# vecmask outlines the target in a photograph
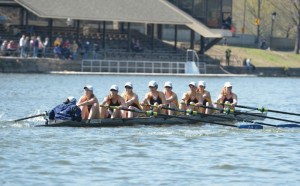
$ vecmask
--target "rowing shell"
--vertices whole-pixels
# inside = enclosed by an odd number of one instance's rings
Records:
[[[38,126],[55,127],[113,127],[128,126],[147,125],[151,126],[166,125],[199,124],[199,125],[207,123],[220,122],[226,123],[233,124],[238,121],[241,121],[263,120],[266,113],[254,112],[256,113],[250,112],[254,115],[246,115],[240,114],[236,115],[230,114],[215,114],[204,116],[206,115],[186,116],[162,116],[150,117],[128,118],[120,118],[112,119],[108,118],[102,119],[93,119],[89,121],[83,121],[79,122],[75,121],[50,121],[43,125]]]

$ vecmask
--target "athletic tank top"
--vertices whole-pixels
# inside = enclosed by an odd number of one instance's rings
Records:
[[[162,101],[160,97],[158,95],[156,99],[156,101],[153,97],[152,95],[149,100],[150,101],[150,105],[154,105],[156,102],[158,105],[162,104]]]
[[[224,101],[223,99],[223,104],[228,101],[229,103],[233,103],[233,98],[232,97],[228,99],[228,98],[225,97]]]

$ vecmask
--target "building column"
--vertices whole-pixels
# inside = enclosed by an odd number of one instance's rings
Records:
[[[177,51],[177,47],[178,35],[178,25],[174,25],[174,51]]]
[[[78,42],[79,38],[80,26],[80,20],[77,20],[76,29],[76,39]]]
[[[102,31],[103,35],[102,46],[103,49],[105,49],[106,41],[105,37],[106,39],[106,21],[103,21],[103,33]]]
[[[153,52],[154,48],[154,43],[155,45],[154,40],[154,24],[151,24],[151,49]]]
[[[131,28],[130,27],[131,25],[129,21],[127,24],[127,30],[128,38],[127,36],[128,40],[128,50],[130,53],[131,49],[131,39],[132,41],[131,37],[132,39],[131,32]]]
[[[194,49],[194,45],[195,35],[195,31],[191,29],[190,40],[190,49]]]
[[[52,35],[53,29],[53,19],[48,19],[48,26],[49,34],[48,32],[49,42],[49,46],[52,46],[53,41],[52,43],[53,39],[52,37],[54,36]]]
[[[201,34],[200,36],[200,54],[204,54],[205,52],[205,39]]]

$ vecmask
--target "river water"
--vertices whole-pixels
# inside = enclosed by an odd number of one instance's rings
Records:
[[[157,80],[160,89],[165,81],[172,81],[175,92],[181,97],[184,91],[188,90],[189,81],[205,80],[213,99],[216,99],[224,82],[229,81],[233,82],[233,90],[238,96],[240,105],[257,106],[264,106],[272,109],[300,113],[299,102],[300,78],[227,77],[202,77],[144,76],[67,75],[21,74],[0,74],[0,83],[1,87],[0,96],[1,103],[0,114],[0,185],[128,185],[284,185],[299,185],[300,181],[300,134],[300,129],[267,127],[262,130],[247,130],[213,125],[195,126],[171,126],[155,127],[147,126],[108,128],[54,128],[34,127],[34,125],[43,124],[43,118],[36,118],[16,123],[12,120],[40,113],[50,109],[63,101],[67,97],[72,95],[78,99],[83,92],[83,87],[88,84],[93,85],[97,97],[101,100],[108,92],[111,85],[116,83],[123,92],[123,86],[126,81],[131,81],[134,86],[134,90],[142,99],[148,90],[147,85],[150,80]],[[299,121],[299,117],[295,116],[269,113],[270,116]],[[283,124],[284,122],[267,119],[263,122],[274,124]]]

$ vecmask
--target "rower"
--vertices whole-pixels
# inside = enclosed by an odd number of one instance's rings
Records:
[[[194,82],[190,82],[189,85],[190,90],[189,91],[184,93],[180,104],[180,109],[183,110],[188,110],[197,111],[198,113],[199,108],[202,104],[203,103],[203,99],[202,97],[197,91],[196,83]]]
[[[221,91],[221,93],[218,97],[217,102],[217,107],[219,108],[223,108],[227,106],[228,108],[228,105],[230,109],[234,109],[237,104],[237,96],[236,94],[232,92],[232,83],[230,82],[226,82],[223,87]],[[225,104],[227,105],[224,105]]]
[[[164,93],[166,101],[166,104],[167,102],[169,108],[175,109],[179,109],[178,98],[176,93],[172,91],[172,82],[168,81],[166,83],[165,81],[164,88]],[[168,115],[174,115],[174,110],[168,110]]]
[[[79,100],[77,104],[78,108],[79,106],[82,112],[82,119],[84,120],[97,119],[100,117],[99,108],[99,103],[97,98],[94,94],[93,91],[93,87],[90,85],[88,85],[84,87],[84,94]]]
[[[116,85],[112,85],[110,88],[110,92],[108,96],[106,96],[101,104],[100,112],[101,118],[122,118],[122,108],[126,108],[126,106],[124,98],[119,95],[118,94],[118,86]],[[117,107],[115,108],[110,108],[112,107]]]
[[[145,96],[144,100],[141,102],[141,106],[142,106],[144,111],[146,111],[150,110],[149,106],[152,106],[152,109],[154,112],[163,113],[163,112],[166,113],[166,111],[161,109],[162,107],[166,105],[166,101],[164,93],[157,90],[158,88],[158,84],[154,81],[150,81],[148,85],[150,90]]]
[[[125,85],[125,90],[122,94],[123,99],[124,98],[126,106],[131,110],[139,111],[143,110],[142,109],[139,103],[138,95],[136,95],[133,91],[133,86],[131,82],[126,82]],[[123,118],[131,118],[139,116],[137,112],[127,111],[123,111],[124,115],[123,114]]]
[[[199,81],[198,83],[198,87],[197,91],[203,98],[203,106],[212,107],[212,101],[211,96],[209,91],[205,90],[206,86],[206,82],[204,81]],[[211,114],[212,112],[212,110],[207,108],[200,108],[201,112],[207,114]]]

